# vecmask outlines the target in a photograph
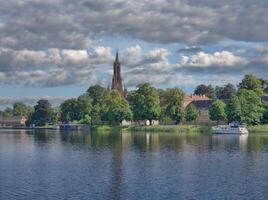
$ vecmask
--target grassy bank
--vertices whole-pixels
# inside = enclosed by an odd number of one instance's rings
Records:
[[[167,132],[186,133],[211,133],[211,128],[210,126],[196,125],[160,125],[156,126],[139,126],[129,127],[128,129],[133,132],[140,132],[138,131],[147,132]]]
[[[211,127],[209,126],[203,125],[205,126],[199,125],[168,125],[148,126],[131,126],[127,127],[115,126],[102,125],[104,126],[97,126],[93,127],[94,132],[95,131],[102,132],[110,131],[111,132],[116,131],[120,131],[139,132],[167,132],[186,133],[211,133]]]
[[[249,133],[267,133],[268,135],[268,124],[264,125],[262,125],[250,126],[248,127]]]
[[[115,126],[103,125],[99,125],[97,126],[93,126],[92,129],[93,131],[104,132],[108,132],[106,131],[113,132],[117,132],[123,130],[128,130],[129,128],[130,127]]]

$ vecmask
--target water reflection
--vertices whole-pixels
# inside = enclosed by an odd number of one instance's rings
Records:
[[[94,133],[72,132],[61,132],[59,135],[61,141],[90,148],[111,148],[118,152],[123,150],[128,151],[126,150],[136,149],[140,151],[159,151],[166,149],[183,152],[183,151],[194,150],[198,152],[221,150],[236,151],[260,151],[268,149],[268,135],[263,134],[241,135],[211,135],[189,134],[163,133],[129,133],[125,132],[121,133]],[[43,133],[42,136],[38,136],[37,138],[43,140],[47,137],[48,140],[54,137],[49,133]]]
[[[268,174],[267,168],[268,134],[234,135],[214,135],[167,133],[136,133],[120,132],[116,133],[76,132],[62,132],[50,130],[37,130],[35,131],[6,131],[0,132],[0,173],[0,191],[0,199],[16,199],[19,195],[23,199],[36,199],[38,195],[50,200],[60,196],[60,199],[114,199],[118,200],[125,199],[216,199],[220,196],[224,199],[267,199],[268,195],[266,191]]]

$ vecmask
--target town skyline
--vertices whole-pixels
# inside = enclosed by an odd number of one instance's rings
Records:
[[[202,2],[193,0],[185,1],[126,1],[113,0],[108,2],[104,0],[96,2],[81,0],[74,4],[71,0],[59,1],[29,1],[25,2],[15,1],[5,1],[1,2],[0,27],[0,83],[1,91],[0,106],[4,107],[15,101],[25,100],[31,102],[41,98],[46,98],[57,104],[70,97],[76,97],[85,91],[90,85],[99,84],[105,86],[111,85],[111,79],[113,71],[112,66],[117,48],[120,55],[122,67],[123,84],[130,90],[140,83],[148,82],[158,88],[178,87],[189,93],[193,93],[194,88],[200,84],[223,85],[229,83],[237,85],[245,74],[253,74],[260,78],[268,79],[268,51],[267,22],[266,1],[262,0],[257,3],[250,1],[241,5],[238,1],[214,2],[210,1]]]

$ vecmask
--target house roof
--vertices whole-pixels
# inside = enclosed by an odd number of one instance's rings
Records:
[[[26,117],[22,116],[14,116],[6,117],[0,116],[0,122],[18,122],[22,120],[22,119],[26,119]]]
[[[192,95],[186,95],[184,98],[183,103],[183,107],[185,108],[194,101],[202,101],[209,100],[211,99],[204,95],[196,95],[190,94]]]
[[[215,101],[210,99],[208,100],[197,100],[190,103],[189,105],[193,105],[198,109],[209,109],[213,103]]]

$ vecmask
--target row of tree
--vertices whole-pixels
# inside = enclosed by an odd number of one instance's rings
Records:
[[[251,90],[255,91],[259,96],[268,94],[268,80],[260,79],[253,75],[246,75],[243,79],[239,84],[236,90],[236,86],[230,83],[225,85],[221,87],[217,85],[214,89],[211,85],[203,85],[205,84],[198,85],[194,91],[194,94],[199,95],[205,95],[210,98],[214,99],[227,100],[231,98],[237,91],[242,89]]]
[[[28,115],[28,124],[34,124],[41,126],[51,123],[52,124],[58,121],[67,122],[73,122],[97,125],[105,122],[116,123],[126,120],[132,120],[136,121],[141,120],[153,120],[158,119],[164,122],[175,121],[177,124],[184,120],[191,122],[197,119],[199,113],[196,107],[192,104],[185,109],[183,107],[183,101],[185,94],[181,89],[177,88],[165,89],[158,89],[146,83],[138,85],[136,90],[131,91],[127,94],[127,98],[122,97],[118,91],[110,91],[99,85],[92,86],[82,95],[77,98],[69,99],[65,101],[58,107],[52,108],[51,104],[46,100],[39,100],[36,105],[32,108],[20,102],[15,103],[12,108],[8,108],[0,114],[3,116],[13,116]],[[216,100],[210,109],[210,119],[217,121],[225,120],[232,121],[240,121],[252,124],[256,124],[267,121],[268,113],[267,105],[262,102],[260,96],[267,92],[267,81],[258,78],[252,75],[246,75],[238,86],[238,90],[233,84],[228,84],[222,87],[216,87],[214,88],[210,85],[200,85],[196,87],[195,94],[204,95]]]
[[[260,97],[256,92],[252,90],[242,89],[238,91],[238,92],[231,96],[229,100],[225,102],[220,100],[216,100],[212,105],[209,110],[210,119],[217,122],[222,121],[228,120],[230,122],[234,121],[239,122],[243,122],[249,124],[254,124],[252,125],[258,124],[267,120],[267,112],[268,114],[267,104],[263,103]],[[266,109],[265,107],[266,104]]]

